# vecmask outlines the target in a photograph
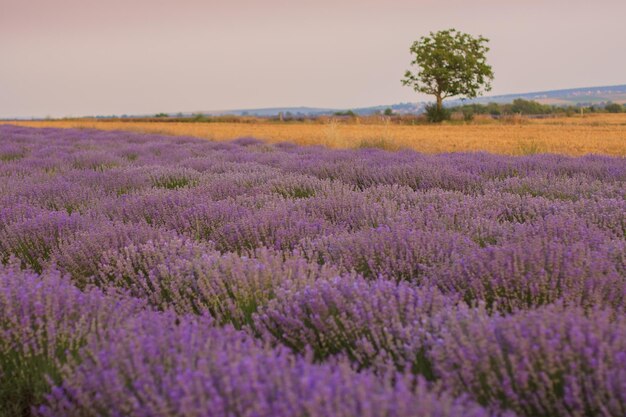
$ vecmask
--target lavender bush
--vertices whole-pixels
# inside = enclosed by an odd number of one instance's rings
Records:
[[[458,392],[470,393],[477,402],[514,410],[521,416],[618,416],[626,414],[626,370],[623,365],[626,358],[626,321],[623,315],[614,316],[611,311],[594,311],[586,316],[581,309],[550,306],[537,310],[525,311],[509,316],[489,316],[484,309],[462,309],[449,321],[432,353],[437,374]]]
[[[340,150],[284,144],[270,145],[252,138],[226,142],[123,132],[26,128],[2,125],[0,129],[0,396],[0,415],[149,416],[465,416],[500,415],[565,417],[624,417],[626,384],[623,373],[626,306],[626,166],[625,159],[592,155],[576,158],[554,155],[511,157],[483,153],[426,155],[409,151],[387,152],[374,149]]]
[[[423,381],[414,386],[411,380],[397,376],[395,383],[364,373],[357,373],[341,362],[321,365],[313,365],[305,358],[294,356],[284,348],[269,349],[246,334],[230,328],[216,328],[205,318],[176,317],[171,314],[152,314],[140,315],[112,334],[106,342],[95,340],[87,348],[90,353],[81,355],[82,362],[73,369],[66,368],[64,383],[54,389],[48,397],[48,404],[39,409],[41,416],[151,416],[155,417],[180,416],[271,416],[275,417],[308,416],[315,417],[338,416],[399,416],[449,417],[454,416],[482,417],[490,415],[477,405],[428,390]]]
[[[29,413],[29,407],[39,402],[48,387],[48,377],[54,382],[60,382],[59,366],[66,362],[85,343],[88,336],[94,334],[102,336],[107,331],[122,323],[128,316],[139,312],[143,304],[136,301],[106,297],[98,290],[82,292],[57,272],[51,271],[41,276],[31,272],[21,271],[15,266],[0,267],[0,415],[23,415]]]
[[[315,358],[319,360],[335,354],[344,354],[360,368],[370,367],[383,371],[391,365],[401,370],[408,370],[432,378],[431,364],[428,355],[428,341],[438,330],[439,325],[437,316],[441,311],[454,305],[455,300],[444,296],[435,289],[415,287],[407,284],[384,280],[369,282],[359,278],[344,277],[333,280],[317,282],[300,290],[285,290],[256,316],[257,325],[270,339],[279,341],[296,351],[304,352],[312,348]]]
[[[151,241],[141,245],[129,245],[118,251],[111,251],[103,255],[100,270],[92,282],[103,288],[113,288],[126,290],[134,296],[142,298],[158,309],[172,309],[180,314],[209,312],[220,323],[229,323],[238,328],[252,324],[252,317],[259,307],[273,299],[280,288],[295,290],[313,282],[327,280],[337,275],[336,271],[331,267],[308,262],[294,254],[286,255],[269,249],[257,250],[253,258],[241,257],[231,253],[223,254],[192,242],[176,239],[171,240]]]

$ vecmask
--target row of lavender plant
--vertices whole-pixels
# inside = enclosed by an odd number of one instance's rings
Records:
[[[83,292],[56,273],[47,273],[41,276],[8,266],[0,270],[0,414],[11,416],[35,414],[45,416],[290,416],[298,415],[317,416],[413,416],[418,404],[419,415],[436,417],[465,415],[479,417],[492,414],[469,399],[456,398],[408,375],[391,375],[385,379],[368,372],[358,373],[342,360],[322,365],[313,364],[308,358],[295,356],[285,348],[271,348],[249,335],[230,326],[220,328],[206,315],[178,316],[172,311],[161,313],[150,309],[134,298],[105,295],[96,288]],[[46,402],[36,408],[47,390]]]
[[[599,156],[573,158],[547,154],[520,158],[481,154],[424,155],[409,151],[391,153],[375,150],[341,151],[285,144],[269,145],[250,138],[219,144],[192,138],[81,130],[33,129],[4,126],[0,127],[0,262],[6,265],[0,274],[0,328],[4,332],[0,360],[0,399],[16,398],[15,407],[1,411],[57,415],[131,416],[416,415],[622,416],[626,414],[626,374],[619,365],[626,360],[626,160]]]

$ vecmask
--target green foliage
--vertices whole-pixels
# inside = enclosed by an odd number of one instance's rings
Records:
[[[499,116],[516,114],[527,115],[539,115],[562,114],[571,116],[580,112],[580,108],[569,106],[569,107],[550,105],[546,105],[533,101],[521,99],[517,99],[510,103],[502,104],[493,102],[486,104],[469,104],[448,108],[453,112],[460,112],[464,115],[464,119],[468,121],[472,119],[474,115],[486,115]]]
[[[515,99],[511,105],[510,105],[508,113],[517,113],[526,115],[530,115],[549,114],[553,112],[553,107],[548,105],[543,105],[539,103],[534,101],[530,101],[522,99]]]
[[[450,119],[452,113],[450,109],[444,107],[438,108],[436,104],[426,105],[425,112],[428,121],[432,123],[439,123]]]
[[[153,185],[158,188],[173,189],[177,189],[186,187],[190,186],[194,186],[198,183],[191,179],[187,178],[183,176],[166,176],[162,177],[153,179]]]
[[[493,116],[501,115],[502,113],[501,106],[500,106],[496,103],[490,103],[486,106],[486,112],[487,114],[491,114]]]
[[[139,154],[135,152],[129,152],[124,156],[128,161],[132,162],[137,160],[139,156]]]
[[[51,381],[57,385],[60,381],[60,373],[55,360],[45,355],[35,355],[12,351],[0,355],[0,373],[2,381],[0,381],[0,417],[8,417],[31,416],[31,405],[41,403],[45,394],[49,391]],[[64,346],[60,346],[56,354],[56,362],[64,363],[67,357]]]
[[[610,103],[605,106],[605,110],[610,113],[620,113],[624,111],[624,106],[618,103]]]
[[[275,187],[274,192],[286,198],[292,199],[309,198],[315,196],[315,189],[305,186],[296,186],[288,188],[282,187]]]
[[[391,108],[386,108],[384,112],[384,115],[387,116],[391,116],[395,113],[393,113],[393,109]]]
[[[442,102],[445,98],[460,96],[468,98],[474,98],[486,91],[490,90],[494,74],[491,67],[486,61],[486,53],[490,50],[486,45],[489,40],[481,36],[475,37],[455,30],[451,29],[437,32],[421,38],[413,43],[409,51],[415,56],[411,64],[417,68],[415,72],[407,70],[401,84],[412,87],[417,92],[434,95],[437,101],[437,108],[440,112],[443,108]]]
[[[158,113],[153,117],[158,118],[166,118],[170,116],[166,113],[160,112],[162,113]]]
[[[462,108],[461,112],[462,112],[464,120],[464,121],[468,122],[474,120],[475,113],[473,109],[470,107],[466,107],[468,108]]]
[[[338,116],[342,116],[357,117],[357,115],[354,111],[350,110],[346,110],[348,111],[340,111],[333,113],[333,115]]]
[[[193,187],[198,185],[198,179],[192,170],[175,171],[152,176],[151,179],[152,185],[157,188],[161,188],[173,190],[188,187]]]
[[[0,161],[2,161],[6,162],[18,160],[24,157],[24,153],[20,152],[6,152],[4,153],[0,153]]]

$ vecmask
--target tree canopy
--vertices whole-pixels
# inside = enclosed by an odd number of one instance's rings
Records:
[[[460,96],[467,98],[474,98],[486,91],[490,90],[494,74],[492,68],[487,62],[486,55],[489,49],[486,45],[489,40],[481,36],[476,37],[453,29],[447,29],[422,37],[411,45],[410,51],[414,58],[411,63],[415,71],[407,70],[402,81],[403,85],[411,86],[415,91],[436,96],[437,110],[441,112],[444,98]]]

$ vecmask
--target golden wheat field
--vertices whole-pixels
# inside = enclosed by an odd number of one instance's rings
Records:
[[[426,153],[481,151],[501,154],[518,155],[541,153],[556,153],[577,156],[591,153],[619,156],[626,156],[626,114],[600,114],[594,115],[545,119],[523,119],[503,121],[479,120],[468,124],[454,123],[439,125],[400,125],[382,121],[378,123],[341,122],[333,119],[320,123],[280,123],[259,121],[254,123],[191,123],[95,120],[91,119],[3,122],[26,126],[70,128],[91,128],[109,130],[122,130],[152,133],[194,136],[218,141],[250,136],[265,140],[271,143],[287,141],[302,145],[320,145],[336,148],[376,147],[391,150],[407,148]]]

